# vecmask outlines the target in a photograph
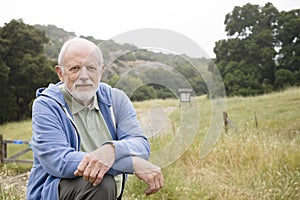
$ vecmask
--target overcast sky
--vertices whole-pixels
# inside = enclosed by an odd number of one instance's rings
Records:
[[[234,6],[242,6],[247,3],[263,5],[269,1],[280,11],[284,10],[287,11],[300,8],[300,0],[294,0],[214,0],[133,0],[70,0],[5,0],[1,2],[0,11],[0,27],[14,19],[18,19],[22,18],[24,22],[31,25],[38,24],[45,25],[52,24],[65,30],[71,32],[75,32],[77,36],[92,36],[97,39],[107,40],[125,32],[145,28],[151,28],[166,29],[181,34],[190,39],[203,48],[209,57],[215,57],[213,50],[216,41],[226,38],[225,28],[224,23],[225,15],[233,10]]]

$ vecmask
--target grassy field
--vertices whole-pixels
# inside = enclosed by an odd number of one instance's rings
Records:
[[[255,97],[231,97],[226,100],[226,109],[230,119],[237,129],[229,128],[227,132],[223,132],[216,145],[210,153],[201,160],[199,154],[204,136],[208,128],[210,120],[211,105],[210,100],[205,97],[196,97],[201,113],[201,117],[199,121],[199,127],[198,132],[188,149],[178,159],[162,169],[165,179],[165,187],[153,196],[146,197],[143,192],[147,188],[145,184],[133,176],[129,176],[124,195],[124,199],[151,199],[155,200],[168,199],[229,199],[234,199],[238,200],[245,199],[300,199],[300,88],[291,88],[284,91]],[[143,109],[146,113],[154,104],[163,107],[177,107],[169,117],[173,128],[168,132],[150,139],[152,149],[159,149],[167,145],[176,135],[175,129],[179,127],[181,115],[177,100],[156,100],[134,103],[138,113]],[[18,123],[11,123],[0,126],[0,133],[7,139],[30,139],[31,131],[31,121],[26,121]],[[26,178],[16,187],[10,182],[2,182],[0,188],[0,199],[24,199]],[[25,172],[28,167],[12,164],[10,165],[2,165],[0,176],[0,182],[10,176]],[[11,147],[8,151],[13,151],[15,147]]]

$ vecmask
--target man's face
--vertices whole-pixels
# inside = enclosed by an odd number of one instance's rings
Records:
[[[81,44],[74,44],[76,46],[67,51],[64,57],[63,64],[63,71],[57,71],[61,79],[66,85],[69,91],[74,98],[80,102],[90,102],[96,93],[98,86],[100,80],[102,75],[102,70],[99,65],[99,58],[95,50],[91,47],[87,45]]]

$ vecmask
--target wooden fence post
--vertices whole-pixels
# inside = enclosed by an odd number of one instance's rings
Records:
[[[225,133],[227,133],[228,126],[228,122],[227,118],[228,116],[227,111],[224,111],[223,114],[224,123]]]
[[[229,119],[227,111],[224,111],[223,114],[224,123],[225,129],[225,133],[227,133],[228,129],[228,125],[230,125],[235,131],[236,133],[237,129],[236,127],[233,123],[232,121],[231,123],[230,117]]]
[[[4,154],[3,149],[4,149],[3,146],[4,148],[3,143],[3,137],[4,136],[0,135],[0,163],[3,163],[4,159],[3,156]]]
[[[257,130],[258,128],[258,122],[256,114],[256,111],[254,111],[254,112],[255,126]]]

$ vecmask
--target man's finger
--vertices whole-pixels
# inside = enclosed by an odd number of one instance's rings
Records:
[[[157,185],[160,187],[158,188],[162,188],[164,183],[164,179],[161,171],[159,170],[156,174],[155,181],[156,185]]]
[[[94,170],[94,166],[90,163],[90,164],[86,166],[83,172],[83,176],[82,174],[84,180],[89,181],[91,172]]]
[[[100,170],[96,178],[93,183],[93,186],[96,186],[102,182],[100,181],[102,181],[105,174],[104,172],[103,174],[103,170]]]
[[[104,176],[110,168],[108,166],[101,164],[100,167],[97,177],[93,184],[95,186],[97,186],[102,180]]]
[[[161,173],[160,174],[160,180],[159,178],[161,189],[164,185],[164,179]]]
[[[75,176],[82,176],[80,175],[78,170],[77,169],[74,173]]]
[[[77,171],[78,176],[83,176],[83,171],[84,173],[85,169],[87,166],[89,162],[85,159],[87,158],[84,158],[79,164],[77,167],[77,170],[75,172]]]
[[[160,183],[160,180],[161,179],[157,178],[156,177],[155,182],[156,189],[160,189],[162,187]]]
[[[147,185],[149,186],[147,190],[146,189],[146,194],[149,195],[153,193],[156,189],[155,183],[153,182]]]
[[[152,176],[149,176],[150,174],[148,176],[148,186],[149,186],[147,190],[145,191],[146,195],[150,195],[155,193],[160,190],[163,186],[164,179],[163,178],[161,171],[159,170],[160,171],[152,172]]]
[[[99,169],[98,168],[94,168],[91,172],[89,176],[89,181],[90,183],[94,183],[94,182],[96,179],[98,175]]]

